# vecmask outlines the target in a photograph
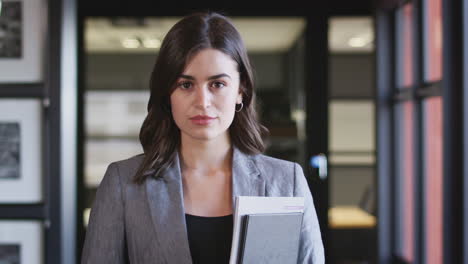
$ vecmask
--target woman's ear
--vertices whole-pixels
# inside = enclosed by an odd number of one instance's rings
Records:
[[[236,104],[238,104],[242,103],[242,92],[239,92],[239,93],[236,100]]]

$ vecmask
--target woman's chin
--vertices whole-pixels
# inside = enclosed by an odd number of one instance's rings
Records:
[[[185,133],[185,136],[187,136],[187,138],[198,141],[210,141],[221,140],[227,137],[227,132],[219,133],[217,133],[213,131],[209,131],[205,130],[206,131],[200,131],[188,133]]]

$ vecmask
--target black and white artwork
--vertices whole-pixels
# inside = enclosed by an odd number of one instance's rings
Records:
[[[20,252],[21,246],[18,244],[1,244],[0,242],[0,264],[19,264],[21,263],[20,258]]]
[[[5,179],[18,179],[20,176],[20,127],[19,123],[15,122],[11,122],[5,123],[0,122],[0,180]]]
[[[43,257],[44,257],[43,250],[44,249],[43,242],[44,237],[43,230],[43,225],[42,221],[17,219],[15,220],[0,220],[0,264],[44,264]]]
[[[42,122],[42,108],[41,101],[37,99],[13,99],[15,98],[3,99],[0,98],[0,204],[5,203],[36,203],[42,201]]]
[[[22,58],[22,3],[19,1],[6,1],[1,4],[0,15],[0,58]]]
[[[0,83],[33,83],[42,81],[44,68],[43,62],[46,31],[46,6],[47,1],[31,0],[1,0],[0,19]]]

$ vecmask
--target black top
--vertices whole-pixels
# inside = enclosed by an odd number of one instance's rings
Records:
[[[232,240],[233,226],[233,216],[231,215],[216,217],[205,217],[186,214],[186,221],[189,245],[193,264],[204,263],[202,264],[218,263],[229,263]]]

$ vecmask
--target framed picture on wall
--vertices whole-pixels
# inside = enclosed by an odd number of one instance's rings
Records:
[[[42,168],[41,153],[42,127],[41,129],[42,111],[40,101],[36,99],[0,99],[0,203],[34,203],[42,201],[42,181],[41,174]]]
[[[41,222],[37,221],[30,221],[22,220],[10,221],[0,220],[0,263],[17,264],[23,263],[38,264],[43,264],[43,230]]]
[[[46,16],[45,1],[41,0],[2,0],[0,10],[0,83],[28,83],[41,82],[43,74],[43,55],[45,41],[44,37],[46,32],[45,27]]]

